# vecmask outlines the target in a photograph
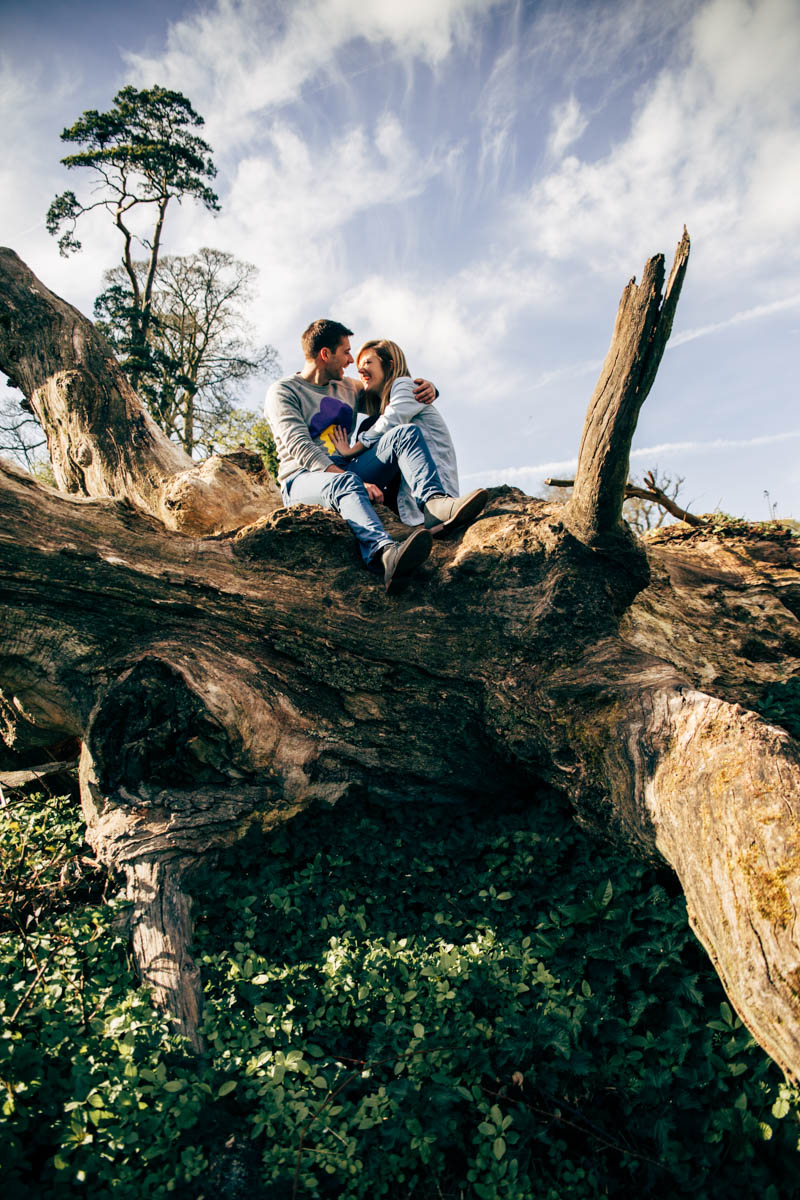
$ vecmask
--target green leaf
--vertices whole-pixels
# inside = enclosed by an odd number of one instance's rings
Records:
[[[238,1081],[234,1079],[230,1079],[223,1083],[218,1090],[217,1095],[218,1098],[222,1098],[230,1094],[236,1089]]]
[[[498,1162],[505,1155],[506,1149],[506,1143],[503,1137],[499,1137],[494,1141],[493,1148],[493,1153]]]
[[[413,1036],[417,1039],[422,1039],[425,1034],[425,1029],[423,1025],[419,1023],[415,1023],[413,1027]]]

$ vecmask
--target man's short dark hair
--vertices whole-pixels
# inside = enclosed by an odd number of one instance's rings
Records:
[[[301,337],[301,345],[305,358],[309,361],[314,360],[323,348],[335,351],[343,339],[352,335],[352,331],[342,324],[331,319],[323,318],[313,321],[303,333]]]

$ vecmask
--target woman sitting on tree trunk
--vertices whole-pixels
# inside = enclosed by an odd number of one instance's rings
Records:
[[[359,398],[359,412],[367,412],[367,420],[358,428],[357,441],[350,446],[347,431],[338,426],[332,434],[337,455],[346,458],[354,457],[374,445],[386,431],[399,424],[414,424],[420,427],[442,483],[448,495],[460,495],[455,449],[447,425],[436,407],[416,401],[413,383],[404,353],[395,342],[384,339],[367,341],[357,353],[357,368],[365,389]],[[406,525],[422,525],[424,518],[406,483],[398,475],[397,512]],[[387,503],[392,504],[392,485],[386,492]]]

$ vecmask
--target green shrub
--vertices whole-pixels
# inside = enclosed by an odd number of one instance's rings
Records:
[[[0,809],[0,839],[2,843],[0,946],[0,1162],[4,1198],[88,1194],[95,1198],[138,1195],[150,1185],[163,1195],[166,1181],[176,1172],[180,1140],[206,1099],[207,1090],[143,992],[137,988],[128,955],[123,906],[117,899],[99,905],[98,871],[88,862],[74,802],[36,797]]]
[[[6,1023],[1,1061],[5,1096],[2,1160],[6,1195],[119,1197],[276,1197],[531,1200],[637,1195],[727,1197],[748,1190],[772,1200],[792,1196],[798,1167],[797,1097],[730,1010],[716,977],[688,928],[684,903],[672,877],[603,847],[580,831],[555,797],[543,796],[523,807],[451,810],[422,803],[383,807],[363,799],[299,816],[270,839],[249,838],[199,880],[195,955],[204,977],[206,1057],[193,1063],[135,985],[121,935],[114,932],[118,906],[82,906],[41,919],[33,932],[4,934],[0,998]],[[45,969],[34,989],[33,949]]]

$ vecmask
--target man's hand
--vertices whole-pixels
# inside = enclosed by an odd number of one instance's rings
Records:
[[[414,389],[415,399],[419,402],[427,405],[433,403],[437,396],[437,392],[433,383],[424,379],[419,378],[414,380]]]

